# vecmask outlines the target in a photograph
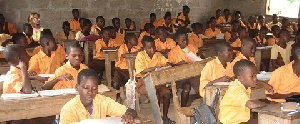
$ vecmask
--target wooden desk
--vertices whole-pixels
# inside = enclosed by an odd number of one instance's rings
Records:
[[[0,112],[0,122],[8,121],[12,120],[31,119],[31,118],[44,117],[55,115],[59,115],[62,107],[71,99],[75,97],[75,95],[61,95],[63,96],[43,97],[29,98],[25,99],[11,100],[4,100],[0,97],[0,107],[1,105]],[[106,97],[110,97],[115,100],[116,98],[116,93],[118,93],[114,90],[111,91],[102,93],[102,95],[105,95]]]
[[[117,50],[115,51],[104,51],[105,55],[105,67],[106,77],[106,81],[108,85],[108,87],[111,87],[111,81],[112,83],[111,74],[111,62],[113,61],[117,61],[118,57],[118,52]]]
[[[222,33],[226,33],[226,31],[229,31],[231,27],[231,25],[229,24],[224,25],[223,23],[223,25],[219,25],[216,27],[220,29]]]
[[[267,48],[263,49],[256,49],[255,56],[255,61],[257,70],[260,70],[260,66],[262,58],[263,59],[270,59],[271,55],[271,48]]]
[[[93,51],[95,47],[95,41],[83,41],[85,42],[81,42],[79,43],[83,44],[84,51],[83,49],[85,57],[84,59],[84,63],[85,65],[89,65],[89,64],[93,59]]]
[[[281,111],[281,104],[277,103],[278,104],[268,104],[267,106],[259,108],[252,109],[253,112],[257,112],[258,114],[258,124],[299,124],[300,122],[300,115],[299,113],[293,114],[289,116],[285,113]]]
[[[216,43],[221,41],[225,41],[225,39],[203,39],[204,45],[202,46],[206,48],[207,47],[214,47]]]

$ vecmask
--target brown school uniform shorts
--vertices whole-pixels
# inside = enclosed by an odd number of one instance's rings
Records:
[[[148,96],[146,89],[145,84],[142,78],[139,78],[137,84],[136,83],[136,88],[139,93],[143,95]],[[166,94],[170,93],[170,91],[165,85],[161,85],[159,86],[155,86],[156,90],[157,93],[161,96],[165,95]]]

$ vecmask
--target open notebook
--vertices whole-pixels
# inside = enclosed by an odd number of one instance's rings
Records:
[[[106,117],[108,118],[98,119],[86,119],[79,122],[73,123],[71,124],[123,124],[122,122],[122,118],[118,117]]]
[[[266,72],[264,71],[259,74],[257,74],[257,79],[260,81],[265,81],[270,80],[272,72]]]
[[[6,94],[2,94],[1,97],[6,100],[13,99],[17,99],[28,98],[37,97],[40,95],[38,93],[34,92],[33,92],[30,94],[16,93]]]

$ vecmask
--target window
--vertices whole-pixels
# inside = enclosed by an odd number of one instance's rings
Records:
[[[279,14],[277,15],[291,18],[298,18],[299,9],[300,1],[300,0],[267,0],[266,14],[268,15]]]

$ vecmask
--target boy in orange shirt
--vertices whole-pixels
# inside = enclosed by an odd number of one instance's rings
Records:
[[[112,41],[113,41],[115,46],[118,47],[125,43],[124,38],[123,39],[121,35],[120,37],[120,34],[118,38],[118,33],[116,28],[111,26],[106,27],[109,28],[111,32],[110,33],[110,37]]]
[[[231,82],[223,98],[220,103],[220,107],[219,118],[220,122],[225,124],[230,123],[240,123],[245,122],[252,123],[257,123],[257,119],[256,121],[250,116],[250,109],[261,107],[266,105],[265,103],[254,100],[250,100],[251,88],[251,87],[255,87],[257,83],[256,72],[255,64],[248,60],[240,60],[235,64],[233,68],[235,76],[235,80]]]
[[[80,45],[78,42],[71,42],[73,43],[69,43],[66,48],[66,59],[68,59],[68,62],[64,65],[55,70],[55,76],[52,77],[48,79],[48,81],[44,84],[43,89],[46,90],[54,89],[54,90],[58,89],[75,88],[75,87],[77,80],[77,76],[80,71],[84,69],[87,69],[88,67],[81,63],[83,60],[84,54]]]
[[[143,24],[140,29],[140,32],[147,30],[145,28],[146,23],[147,24],[148,23],[152,24],[156,29],[158,26],[161,26],[157,23],[156,18],[156,14],[155,13],[151,13],[150,16],[150,20],[143,23]]]
[[[221,32],[221,30],[216,27],[216,23],[217,19],[215,17],[211,17],[210,19],[210,23],[208,24],[210,24],[210,28],[207,28],[205,31],[205,36],[209,39],[215,39],[217,34],[220,34]]]
[[[155,43],[153,38],[149,36],[144,36],[143,41],[144,50],[138,53],[138,54],[135,61],[136,75],[138,77],[138,81],[136,85],[137,90],[140,94],[148,96],[148,94],[146,90],[145,84],[142,78],[142,76],[149,72],[154,71],[158,68],[165,66],[169,64],[167,59],[160,53],[156,51]],[[156,86],[156,90],[157,92],[158,98],[162,97],[163,99],[163,115],[162,120],[163,118],[164,123],[174,123],[174,121],[172,121],[167,117],[171,97],[171,93],[169,89],[164,85],[160,85],[162,86]]]
[[[60,119],[60,124],[68,124],[76,122],[79,122],[86,119],[100,119],[108,117],[106,116],[115,117],[122,117],[122,121],[127,124],[132,123],[137,114],[135,110],[129,108],[116,102],[112,99],[108,97],[98,94],[98,85],[101,81],[98,77],[97,73],[93,70],[89,69],[85,69],[80,72],[79,73],[77,78],[78,78],[76,86],[76,90],[80,93],[77,96],[66,103],[61,110]]]
[[[215,18],[217,19],[216,24],[217,25],[226,23],[226,21],[224,17],[222,16],[221,15],[221,11],[219,8],[216,12],[216,17]]]
[[[167,34],[171,34],[175,33],[175,28],[172,22],[171,17],[171,13],[170,12],[166,12],[165,17],[164,15],[164,20],[161,26],[165,27],[167,32],[169,33]]]
[[[226,69],[230,63],[233,59],[233,51],[229,43],[227,42],[219,42],[215,45],[215,49],[217,53],[217,58],[206,63],[205,67],[202,69],[200,79],[200,83],[199,92],[201,97],[204,97],[205,91],[205,87],[208,86],[215,84],[213,83],[222,82],[229,82],[233,79],[231,77],[227,76],[226,75]]]
[[[223,13],[224,13],[223,19],[224,18],[226,23],[229,24],[231,23],[232,19],[232,17],[229,11],[229,9],[224,9]]]
[[[177,17],[178,23],[181,27],[187,27],[190,22],[192,21],[191,17],[189,13],[190,12],[190,8],[187,6],[183,6],[183,10],[181,14],[180,12],[180,15]]]
[[[167,38],[167,33],[165,27],[160,26],[160,28],[159,26],[156,30],[156,35],[157,39],[155,39],[155,42],[156,50],[162,53],[162,54],[167,55],[171,49],[175,47],[176,45],[175,41],[171,38]]]
[[[251,15],[248,19],[248,26],[247,24],[249,36],[253,38],[256,36],[257,36],[258,31],[257,27],[256,18],[254,15]]]
[[[271,31],[273,35],[268,39],[268,46],[272,46],[278,42],[279,36],[280,27],[276,25],[274,25],[273,27],[272,25]]]
[[[285,100],[286,98],[291,96],[300,94],[300,84],[299,86],[300,80],[300,71],[299,73],[300,67],[300,45],[299,43],[295,43],[293,46],[292,51],[292,55],[294,59],[294,61],[293,61],[288,64],[281,67],[280,67],[274,71],[273,72],[271,76],[270,80],[268,83],[273,86],[274,90],[274,94],[271,94],[266,92],[268,100],[278,102],[285,102]]]
[[[92,34],[91,30],[92,24],[90,20],[88,19],[84,19],[83,22],[82,27],[82,31],[78,31],[76,34],[75,38],[77,41],[81,41],[83,38]]]
[[[33,29],[31,25],[32,24],[27,23],[23,24],[23,34],[25,34],[27,41],[29,49],[31,47],[35,47],[40,45],[38,42],[34,41],[32,37],[33,33]]]
[[[265,24],[265,16],[261,15],[259,15],[257,21],[257,29],[259,30],[262,28],[260,27],[266,26],[268,29],[269,31],[269,27]]]
[[[14,45],[7,46],[4,52],[4,56],[7,61],[11,64],[10,70],[8,71],[6,75],[6,79],[3,84],[3,94],[8,93],[19,93],[21,92],[29,94],[32,93],[31,83],[28,75],[27,70],[28,65],[29,57],[26,52],[25,48],[18,44],[14,44]]]
[[[62,31],[58,34],[57,39],[58,43],[63,44],[64,41],[67,40],[73,40],[75,39],[75,35],[74,31],[71,31],[70,27],[70,23],[68,21],[64,21],[62,27],[63,31]]]
[[[231,43],[231,45],[233,48],[235,55],[233,56],[237,56],[240,52],[239,53],[241,46],[241,39],[242,39],[247,36],[247,31],[246,33],[247,29],[243,27],[239,27],[237,31],[238,33],[238,35],[233,43]]]
[[[191,25],[193,31],[189,38],[189,44],[190,44],[197,48],[198,49],[202,47],[203,46],[203,42],[201,34],[203,33],[203,25],[200,23],[193,23],[192,26]]]
[[[100,36],[101,32],[101,31],[105,26],[105,18],[104,20],[103,16],[98,16],[96,19],[96,24],[94,24],[91,28],[92,35],[93,34]]]
[[[143,47],[142,40],[144,36],[152,36],[150,37],[155,38],[154,34],[155,36],[155,28],[153,24],[149,23],[148,23],[146,24],[145,25],[145,31],[141,32],[141,33],[138,39],[138,45],[139,47]]]
[[[128,31],[135,31],[136,30],[136,26],[134,20],[133,22],[130,18],[126,18],[125,21],[125,26],[122,27],[123,30]]]
[[[279,18],[277,14],[273,14],[272,18],[272,22],[271,22],[267,24],[269,28],[270,28],[276,25],[279,26],[280,29],[282,25],[279,21]]]
[[[6,22],[4,17],[3,14],[0,14],[0,33],[5,33],[11,35],[17,33],[17,31],[15,27],[12,23],[8,22]]]
[[[120,25],[120,19],[118,18],[113,18],[112,21],[113,27],[115,28],[116,32],[116,38],[117,40],[121,40],[124,41],[125,33],[126,32],[122,29],[120,27],[121,23]]]
[[[73,9],[72,12],[74,18],[73,19],[69,21],[71,30],[75,32],[76,33],[79,31],[81,31],[81,26],[79,20],[79,10],[77,9]]]
[[[258,47],[263,47],[269,45],[267,44],[266,35],[268,31],[268,28],[266,26],[262,26],[264,27],[261,27],[258,33],[258,37],[257,35],[254,39],[256,42]]]
[[[225,36],[226,43],[227,42],[231,43],[234,42],[238,37],[238,29],[240,26],[240,22],[237,20],[233,20],[231,23],[231,29],[228,31],[226,31]]]
[[[243,22],[241,18],[241,14],[238,12],[237,12],[233,15],[235,15],[235,20],[238,20],[240,22],[240,26],[245,27],[243,28],[247,28],[247,27],[244,22]]]

